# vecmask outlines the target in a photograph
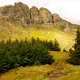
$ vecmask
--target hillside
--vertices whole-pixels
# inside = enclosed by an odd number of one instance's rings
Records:
[[[69,22],[63,19],[57,14],[53,14],[46,8],[41,7],[39,10],[38,8],[34,6],[31,8],[30,8],[25,4],[21,2],[17,2],[19,3],[15,3],[14,5],[9,5],[2,7],[0,7],[0,21],[6,21],[12,23],[14,23],[20,26],[24,27],[28,27],[30,23],[31,24],[41,24],[50,23],[54,23],[54,25],[60,29],[61,29],[68,32],[73,32],[73,28],[74,29],[80,28],[80,25],[72,24]]]
[[[74,66],[66,62],[66,60],[69,56],[69,53],[65,52],[62,52],[64,48],[65,49],[68,50],[74,45],[75,41],[76,34],[75,32],[79,27],[80,29],[80,25],[74,24],[71,23],[63,19],[57,14],[52,14],[48,9],[41,7],[39,10],[38,8],[34,6],[31,8],[30,8],[25,4],[21,2],[18,2],[13,5],[9,5],[1,7],[0,8],[0,41],[4,39],[5,41],[5,42],[9,39],[13,40],[11,41],[24,40],[26,39],[31,40],[32,36],[33,37],[36,39],[38,36],[40,40],[45,40],[54,42],[55,39],[59,42],[61,50],[60,52],[56,51],[49,51],[51,55],[52,55],[55,60],[55,62],[53,64],[49,65],[49,64],[37,66],[28,66],[22,67],[22,64],[21,66],[14,69],[10,68],[10,70],[4,73],[0,74],[0,80],[54,80],[69,80],[67,79],[74,80],[79,80],[80,78],[80,66]],[[1,49],[2,48],[0,52],[2,52],[1,57],[2,63],[0,64],[4,65],[3,60],[5,60],[7,64],[8,61],[6,61],[8,54],[9,51],[5,51],[9,49],[3,48],[1,45]],[[22,45],[20,46],[25,46],[22,48],[19,47],[20,51],[15,48],[14,50],[13,47],[9,46],[11,47],[9,48],[13,50],[13,53],[16,52],[16,54],[17,54],[16,49],[18,52],[21,51],[22,55],[23,55],[24,48],[26,46]],[[39,51],[36,51],[34,48],[33,50],[31,49],[32,53],[34,53],[35,55],[36,52],[39,53]],[[34,47],[35,45],[34,46],[30,43],[29,47],[31,48]],[[21,55],[20,55],[16,57],[16,62],[19,56],[23,59]],[[15,54],[12,61],[13,62],[14,62],[15,56]],[[3,54],[6,53],[6,59]],[[43,47],[43,49],[46,48],[46,50],[49,50],[45,47]],[[42,59],[42,55],[44,54],[41,54],[41,61]],[[28,58],[25,58],[25,62],[26,60]],[[41,47],[40,45],[39,50]],[[34,41],[32,42],[37,42],[35,41]],[[7,46],[6,46],[7,48],[9,47]],[[8,57],[9,59],[10,57],[10,56]],[[19,61],[22,62],[22,61],[23,60]],[[46,63],[48,61],[47,59]],[[13,67],[12,64],[11,67]],[[25,49],[27,52],[26,48]],[[34,50],[35,52],[32,51]],[[27,53],[26,51],[25,54]],[[44,59],[43,61],[45,62]],[[43,50],[42,52],[44,52]],[[4,57],[4,59],[2,58]],[[34,60],[33,58],[32,60]],[[10,59],[9,61],[11,61]],[[9,62],[8,64],[10,64]],[[4,67],[6,67],[5,65]],[[4,41],[3,42],[4,44]],[[30,54],[30,51],[29,52]],[[46,61],[46,58],[45,59]]]
[[[47,65],[35,66],[30,66],[22,67],[22,66],[15,69],[13,69],[5,73],[0,75],[0,80],[49,80],[53,79],[56,80],[54,79],[59,80],[79,80],[80,78],[80,71],[79,73],[80,69],[80,66],[74,66],[70,64],[69,64],[66,62],[65,61],[67,58],[69,54],[70,53],[61,52],[52,51],[50,52],[52,56],[53,55],[55,59],[55,62],[51,65],[45,64]],[[64,75],[61,75],[62,74]]]
[[[69,33],[59,29],[55,26],[53,25],[55,24],[44,24],[40,25],[36,24],[30,24],[29,27],[22,27],[18,25],[14,24],[13,24],[9,22],[3,21],[5,22],[0,22],[0,40],[5,39],[9,39],[9,38],[13,40],[18,39],[18,40],[27,38],[28,39],[32,38],[30,37],[35,37],[35,38],[39,37],[41,39],[50,40],[54,41],[54,39],[57,39],[60,44],[61,48],[63,48],[67,49],[73,45],[74,43],[74,41],[75,35],[71,33]]]
[[[64,49],[62,48],[69,49],[74,43],[75,36],[74,34],[76,29],[79,28],[80,28],[80,25],[73,24],[67,21],[62,19],[58,14],[52,14],[48,9],[41,7],[39,10],[38,8],[34,6],[31,8],[30,8],[25,4],[21,2],[18,2],[13,5],[9,5],[1,7],[0,8],[0,40],[5,39],[5,40],[11,38],[13,40],[18,39],[18,40],[26,38],[29,39],[32,37],[38,37],[42,39],[52,40],[57,39],[60,44],[61,48]]]

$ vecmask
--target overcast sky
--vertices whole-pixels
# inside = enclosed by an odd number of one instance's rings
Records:
[[[35,6],[39,8],[42,7],[44,7],[50,10],[52,14],[53,13],[56,13],[60,15],[60,17],[61,17],[66,20],[72,23],[76,24],[80,24],[80,0],[0,0],[0,6],[11,5],[12,5],[16,2],[23,2],[23,3],[28,5],[30,7]]]

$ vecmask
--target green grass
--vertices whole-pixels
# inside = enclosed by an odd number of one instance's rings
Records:
[[[26,39],[24,38],[30,39],[32,37],[36,37],[34,38],[40,37],[38,38],[46,40],[50,40],[54,41],[54,39],[57,39],[59,43],[61,48],[64,49],[64,48],[68,50],[74,43],[75,35],[71,34],[73,33],[68,33],[64,31],[60,30],[53,25],[55,24],[44,24],[40,25],[30,24],[30,26],[26,28],[24,28],[18,25],[12,23],[6,22],[0,22],[0,40],[3,39],[7,39],[11,38],[12,40],[19,39],[17,40]]]
[[[80,80],[80,66],[75,66],[70,64],[67,64],[63,65],[63,72],[65,75],[58,79],[56,80]]]
[[[3,74],[2,75],[0,78],[0,80],[42,80],[46,77],[44,76],[43,75],[52,70],[53,72],[54,68],[53,65],[42,65],[40,66],[33,66],[21,67],[11,70]]]
[[[57,63],[60,63],[61,64],[63,68],[62,72],[64,73],[64,76],[61,77],[56,80],[79,80],[80,78],[80,66],[75,66],[70,64],[65,61],[68,57],[69,55],[69,53],[63,52],[54,51],[50,51],[50,54],[54,56],[55,60],[55,62],[51,65],[45,64],[47,65],[33,66],[19,67],[15,69],[10,70],[7,72],[3,74],[1,74],[0,79],[1,80],[43,80],[48,76],[44,76],[44,74],[46,74],[52,71],[55,71],[57,69],[55,68]]]
[[[64,52],[52,51],[50,51],[50,53],[56,61],[60,61],[65,60],[68,58],[69,54],[70,53]]]
[[[26,39],[30,39],[32,36],[36,38],[39,37],[41,39],[48,40],[52,40],[53,42],[55,38],[57,39],[60,44],[60,46],[63,50],[64,48],[68,50],[74,43],[75,35],[71,34],[73,33],[68,33],[58,29],[59,28],[54,28],[56,27],[52,24],[46,24],[40,25],[30,24],[30,27],[24,28],[15,24],[7,22],[0,22],[0,40],[3,39],[8,40],[6,39],[12,38],[10,39],[15,40],[17,38],[18,40],[28,38]],[[68,64],[65,60],[68,58],[69,54],[70,53],[62,52],[54,51],[50,51],[50,54],[54,56],[53,58],[55,58],[55,62],[51,65],[47,65],[35,66],[31,66],[21,67],[14,69],[11,70],[3,74],[1,74],[0,79],[1,80],[45,80],[43,79],[47,77],[43,76],[43,74],[45,74],[51,71],[54,71],[55,70],[55,66],[57,63],[61,63],[63,68],[63,72],[65,75],[56,80],[79,80],[80,78],[80,66],[74,66],[70,64]]]

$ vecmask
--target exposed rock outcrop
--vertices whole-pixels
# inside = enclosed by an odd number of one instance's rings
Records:
[[[71,24],[71,23],[68,22],[59,17],[59,15],[57,14],[53,14],[53,19],[55,26],[57,26],[59,28],[64,30],[68,32],[71,32],[71,26],[70,28]]]
[[[2,7],[1,16],[0,20],[6,20],[20,25],[21,26],[27,26],[28,23],[29,25],[30,20],[30,16],[29,7],[26,5],[20,2],[19,3],[15,3],[14,6],[10,6],[12,5]]]
[[[40,20],[39,11],[37,7],[33,6],[30,10],[31,22],[31,23],[38,24],[40,23]]]
[[[10,5],[2,7],[0,7],[0,21],[4,21],[2,20],[17,24],[24,27],[28,26],[28,24],[32,24],[30,23],[37,24],[52,23],[54,23],[55,26],[65,31],[70,32],[72,31],[72,28],[80,28],[80,26],[74,25],[69,22],[66,21],[61,18],[60,18],[58,14],[50,14],[52,13],[48,10],[49,9],[43,8],[38,9],[37,7],[33,6],[33,7],[29,9],[30,8],[26,5],[20,2],[16,3],[14,5]]]
[[[52,23],[52,15],[50,11],[48,9],[44,8],[40,8],[39,12],[40,16],[40,21],[43,23]]]
[[[73,28],[74,29],[80,28],[80,25],[75,24],[71,24],[71,23],[63,19],[57,14],[53,14],[53,19],[54,25],[60,29],[61,29],[68,32],[73,32]]]
[[[49,10],[45,8],[40,8],[38,11],[38,8],[34,6],[33,6],[30,10],[28,6],[20,2],[16,3],[15,2],[14,6],[11,5],[5,6],[1,8],[0,9],[0,20],[4,20],[12,22],[20,25],[21,26],[26,26],[31,23],[37,24],[48,23],[52,23],[52,15]]]

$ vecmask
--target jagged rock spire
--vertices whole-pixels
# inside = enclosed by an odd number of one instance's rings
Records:
[[[21,3],[23,2],[17,2],[19,3],[15,3],[12,7],[12,5],[4,6],[5,7],[0,7],[0,21],[4,20],[10,22],[15,23],[19,25],[25,27],[29,25],[27,24],[32,24],[30,23],[37,24],[52,23],[54,23],[55,26],[66,31],[70,32],[71,30],[71,28],[77,28],[75,26],[77,25],[74,25],[64,20],[57,14],[51,14],[51,13],[48,9],[40,7],[42,8],[38,9],[37,7],[33,6],[33,7],[29,9],[29,7],[25,4]],[[77,27],[79,27],[78,25]]]

